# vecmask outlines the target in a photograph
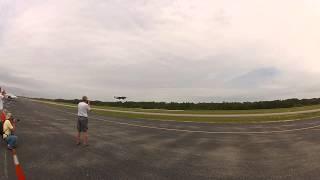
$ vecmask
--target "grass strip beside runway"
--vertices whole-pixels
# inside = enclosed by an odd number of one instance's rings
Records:
[[[197,122],[220,123],[255,123],[274,122],[293,121],[298,120],[318,118],[320,117],[320,112],[305,113],[297,114],[279,115],[275,115],[256,117],[198,117],[191,117],[185,116],[181,112],[181,116],[177,116],[174,112],[175,116],[169,114],[171,113],[166,113],[166,115],[162,115],[144,114],[143,113],[150,113],[150,111],[137,111],[141,113],[132,113],[131,109],[125,109],[130,112],[113,112],[108,108],[99,107],[97,110],[94,106],[94,111],[96,114],[113,117],[125,118],[138,119],[161,120],[177,121],[184,122]],[[34,100],[34,101],[56,106],[62,106],[66,108],[72,109],[76,109],[76,105],[72,104],[62,103],[53,103],[49,101],[42,101]],[[287,109],[283,112],[295,112]],[[124,107],[120,110],[123,111]],[[119,110],[117,109],[110,109],[113,110]],[[248,114],[254,114],[252,113],[245,113]],[[273,111],[276,112],[281,112],[279,111]]]

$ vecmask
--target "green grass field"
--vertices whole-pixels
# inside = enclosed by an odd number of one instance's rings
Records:
[[[286,115],[274,115],[259,117],[184,117],[183,114],[249,114],[272,113],[293,112],[300,111],[320,109],[320,105],[315,106],[309,106],[293,108],[274,109],[258,110],[248,110],[244,111],[240,110],[234,111],[177,111],[155,110],[131,109],[132,108],[118,108],[102,106],[93,106],[93,108],[97,108],[101,110],[94,109],[94,112],[100,115],[108,116],[113,117],[127,118],[140,119],[159,120],[180,121],[200,122],[219,123],[255,123],[268,122],[272,121],[278,122],[290,120],[299,120],[316,118],[320,117],[320,112],[306,113]],[[172,113],[177,114],[181,114],[181,116],[159,115],[135,114],[123,112],[117,112],[103,111],[105,110],[112,110],[131,111],[144,113],[145,112],[165,113],[168,114]],[[56,103],[56,106],[69,106],[64,108],[75,109],[77,105],[65,103]],[[40,101],[43,103],[51,103],[53,102],[47,101]]]
[[[311,110],[315,110],[320,109],[320,105],[313,105],[311,106],[306,106],[290,108],[269,109],[246,110],[175,110],[155,109],[148,109],[128,108],[115,107],[105,106],[92,106],[92,108],[107,109],[114,110],[129,111],[140,112],[157,113],[161,113],[182,114],[253,114],[274,113],[293,112]],[[60,103],[59,101],[59,104],[72,105],[76,106],[74,105],[76,104],[66,103]],[[47,101],[50,102],[52,101]]]
[[[130,111],[141,112],[146,112],[163,113],[182,114],[252,114],[269,113],[273,113],[292,112],[310,110],[320,109],[320,105],[314,105],[312,106],[307,106],[291,108],[270,109],[266,109],[248,110],[165,110],[155,109],[157,110],[151,109],[147,109],[127,108],[122,108],[106,106],[92,106],[95,108],[109,109],[116,110]]]

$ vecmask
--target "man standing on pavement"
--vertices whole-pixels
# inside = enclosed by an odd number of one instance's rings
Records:
[[[5,95],[5,91],[2,91],[1,89],[0,96],[0,112],[1,114],[4,108],[4,103]]]
[[[77,130],[78,130],[77,135],[77,145],[80,145],[81,139],[81,135],[82,133],[83,140],[83,144],[86,146],[88,146],[88,113],[91,109],[90,108],[90,102],[86,96],[83,96],[82,100],[78,105],[78,113]]]

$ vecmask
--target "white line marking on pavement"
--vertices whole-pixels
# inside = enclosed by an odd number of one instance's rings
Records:
[[[8,173],[7,160],[7,151],[8,150],[4,149],[4,172],[5,178],[9,179],[8,178]]]
[[[54,119],[57,121],[69,121],[69,119],[63,118],[59,119]]]
[[[144,128],[153,129],[170,131],[181,132],[195,133],[212,134],[270,134],[279,133],[292,132],[308,130],[318,128],[320,127],[320,125],[312,126],[303,128],[289,129],[285,130],[265,131],[250,131],[244,132],[238,131],[240,132],[230,131],[211,131],[191,130],[182,129],[170,128],[164,128],[152,126],[139,125],[137,124],[129,123],[117,122],[115,121],[98,118],[91,117],[91,119],[93,119],[108,122],[116,124],[124,125],[128,126]],[[64,111],[61,111],[62,112],[72,115],[77,116],[77,114]],[[60,111],[61,110],[58,110],[56,111]]]
[[[153,129],[164,130],[169,131],[184,132],[195,133],[214,134],[266,134],[281,133],[288,132],[301,131],[305,130],[314,129],[320,127],[320,125],[310,127],[293,129],[286,130],[270,131],[262,131],[240,132],[234,132],[230,131],[230,132],[227,131],[223,132],[205,131],[188,130],[182,129],[169,128],[165,128],[150,126],[139,125],[135,124],[127,123],[116,122],[102,119],[92,118],[93,119],[99,120],[106,121],[119,124],[131,126],[136,127],[146,128]]]

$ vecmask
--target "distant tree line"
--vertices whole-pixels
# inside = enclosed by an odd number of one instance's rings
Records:
[[[180,110],[242,110],[265,109],[288,108],[315,105],[320,104],[320,98],[314,98],[312,99],[296,99],[278,100],[270,101],[248,102],[231,102],[213,103],[215,102],[209,103],[190,103],[188,102],[184,103],[170,102],[172,103],[160,102],[135,102],[131,101],[123,102],[109,102],[95,101],[91,101],[92,105],[101,106],[121,107],[130,108],[154,109]],[[49,101],[68,103],[76,104],[81,101],[78,99],[71,100],[61,99],[41,99],[44,100],[51,100]]]

